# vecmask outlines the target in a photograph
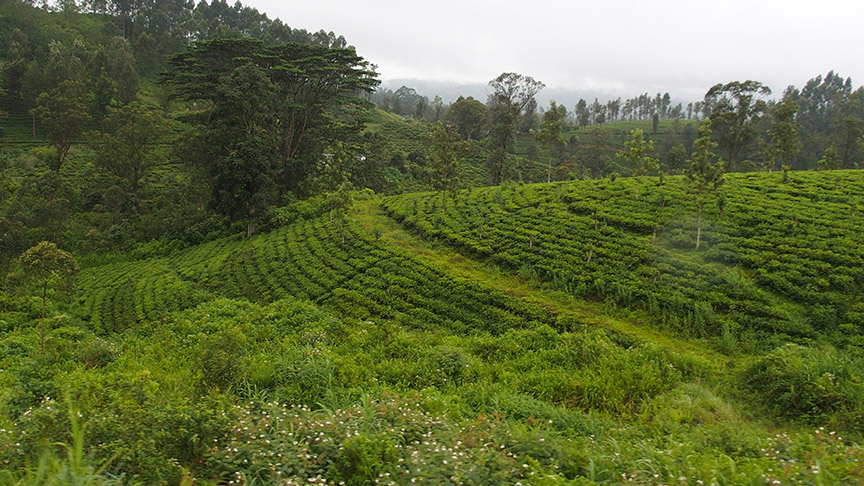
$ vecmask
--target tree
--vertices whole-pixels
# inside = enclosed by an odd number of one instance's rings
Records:
[[[630,132],[631,136],[630,140],[624,143],[624,150],[617,152],[616,156],[625,161],[634,171],[634,175],[636,178],[636,199],[639,199],[639,177],[652,174],[659,169],[659,162],[657,158],[651,157],[648,153],[654,150],[653,141],[644,141],[644,132],[640,129],[635,129]]]
[[[30,111],[34,116],[38,116],[47,131],[56,151],[56,158],[50,168],[59,173],[65,161],[73,142],[81,133],[83,126],[90,118],[86,108],[85,90],[82,83],[75,81],[63,81],[58,87],[40,95],[37,99],[37,107]]]
[[[689,165],[685,171],[689,185],[688,190],[694,197],[698,208],[697,223],[697,232],[696,249],[700,247],[701,240],[702,218],[703,206],[708,195],[716,191],[724,183],[724,170],[722,160],[714,161],[715,155],[712,151],[718,144],[711,139],[711,120],[706,120],[699,128],[699,137],[694,143],[695,150],[691,157]]]
[[[851,116],[860,118],[864,115],[861,111],[862,105],[854,101],[860,99],[861,89],[853,91],[852,79],[840,76],[832,71],[823,77],[820,75],[807,81],[800,91],[792,86],[786,90],[784,98],[789,97],[795,100],[800,108],[795,117],[800,132],[802,145],[794,164],[800,169],[813,169],[816,162],[832,144],[840,156],[843,151],[841,146],[844,139],[848,140],[848,133],[843,133],[842,119]],[[848,127],[854,129],[854,124]]]
[[[443,100],[440,96],[436,95],[433,99],[431,104],[431,108],[434,113],[434,122],[442,121],[441,120],[447,109],[447,108],[444,104]]]
[[[490,114],[488,108],[481,102],[476,100],[471,97],[465,98],[459,97],[450,107],[445,116],[445,121],[454,125],[456,129],[465,140],[469,142],[477,135],[481,134],[488,125],[490,121]]]
[[[109,47],[110,51],[108,66],[108,71],[111,77],[116,82],[116,99],[122,104],[128,104],[136,100],[138,89],[138,76],[135,66],[135,59],[128,41],[122,37],[116,37],[111,40]]]
[[[348,215],[354,202],[351,192],[352,186],[345,169],[351,156],[348,149],[341,142],[328,149],[323,166],[323,184],[326,190],[327,204],[330,208],[330,224],[336,223],[343,244],[345,241],[345,227],[348,223]]]
[[[590,124],[590,113],[587,106],[587,102],[583,99],[580,98],[575,107],[574,111],[576,118],[578,126],[580,129]]]
[[[508,175],[510,168],[510,162],[509,151],[514,140],[514,132],[519,118],[522,114],[524,109],[534,100],[534,96],[545,86],[542,82],[536,81],[530,77],[515,73],[503,73],[496,78],[490,81],[489,85],[493,90],[489,102],[491,106],[492,118],[491,143],[492,153],[488,160],[488,165],[493,184],[500,184]]]
[[[254,234],[256,221],[263,208],[268,204],[277,154],[277,138],[270,126],[276,90],[262,69],[250,63],[238,67],[217,86],[217,92],[214,96],[213,121],[205,138],[213,148],[215,159],[211,166],[212,188],[211,207],[231,218],[243,217],[247,223],[247,236]]]
[[[430,137],[432,153],[431,164],[433,186],[441,192],[441,207],[442,215],[445,211],[445,205],[447,192],[454,193],[458,188],[461,159],[459,148],[454,141],[455,136],[449,126],[438,122]]]
[[[684,168],[687,161],[688,154],[687,154],[686,150],[682,144],[672,145],[665,155],[665,170],[670,173],[679,175]]]
[[[45,323],[46,304],[48,295],[48,289],[57,286],[71,287],[74,274],[78,271],[78,266],[71,254],[57,248],[54,243],[43,241],[23,253],[19,258],[19,263],[24,283],[35,286],[41,293],[42,303],[40,325],[40,350],[44,351]]]
[[[864,120],[856,114],[854,108],[847,108],[848,113],[836,120],[834,124],[834,129],[835,135],[831,145],[829,148],[833,148],[839,157],[841,167],[847,169],[855,168],[855,157],[858,147],[858,141],[864,132]],[[853,102],[849,104],[853,106],[858,103]]]
[[[565,141],[561,135],[562,131],[563,114],[554,100],[551,100],[549,109],[543,114],[540,131],[534,136],[539,142],[548,144],[549,148],[549,159],[547,175],[547,183],[551,181],[552,165],[555,149],[559,149],[565,145]]]
[[[757,132],[757,122],[767,108],[766,102],[759,97],[771,95],[771,89],[756,81],[748,80],[743,82],[734,81],[726,84],[718,84],[709,89],[705,96],[705,104],[712,107],[709,117],[711,124],[711,129],[719,148],[727,154],[726,171],[731,171],[742,150],[756,138]]]
[[[606,148],[609,144],[611,137],[610,131],[599,127],[592,130],[589,134],[589,143],[584,149],[579,152],[579,157],[583,167],[587,168],[592,178],[601,178],[606,173],[609,161],[608,152]]]
[[[765,148],[766,167],[769,173],[778,164],[788,164],[801,149],[802,145],[799,137],[798,125],[794,117],[800,107],[792,97],[787,96],[771,108],[772,120],[771,126],[767,132],[769,140]]]
[[[104,68],[100,68],[100,73],[93,82],[92,93],[93,91],[92,101],[93,111],[99,124],[101,130],[104,131],[104,120],[108,113],[108,109],[115,100],[116,90],[116,82],[109,76]]]
[[[842,159],[833,146],[829,146],[821,158],[817,162],[817,167],[821,170],[834,170],[841,169],[843,165]]]
[[[167,76],[178,96],[184,99],[212,104],[221,80],[238,67],[251,64],[261,71],[273,85],[274,94],[266,108],[269,115],[265,128],[278,142],[273,148],[278,160],[273,176],[280,184],[280,190],[299,191],[303,182],[314,173],[324,147],[347,134],[359,134],[363,127],[362,122],[344,124],[336,114],[342,115],[355,108],[361,112],[370,104],[359,96],[364,92],[370,92],[378,84],[377,75],[365,61],[351,48],[340,48],[318,45],[291,43],[268,45],[261,41],[247,38],[195,42],[169,60],[171,67]],[[210,123],[217,121],[217,112],[210,113]]]
[[[146,176],[152,168],[162,160],[156,151],[155,143],[167,133],[169,127],[167,122],[158,111],[136,102],[117,108],[109,108],[105,123],[108,130],[102,133],[97,132],[90,135],[96,156],[95,162],[103,170],[121,180],[127,185],[127,190],[138,199],[141,179]]]

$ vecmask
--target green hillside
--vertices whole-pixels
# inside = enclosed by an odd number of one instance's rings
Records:
[[[861,480],[864,452],[856,443],[864,431],[864,369],[851,328],[860,291],[860,232],[846,200],[862,188],[861,172],[824,173],[730,177],[723,216],[712,209],[703,249],[693,251],[689,205],[676,178],[643,188],[638,202],[633,196],[633,179],[477,189],[461,194],[441,219],[436,193],[385,198],[386,210],[433,243],[416,239],[378,210],[379,199],[359,201],[345,229],[315,210],[253,238],[228,237],[154,257],[113,264],[90,263],[77,277],[78,297],[70,303],[52,294],[44,352],[40,350],[39,300],[5,295],[0,303],[0,413],[2,477],[30,482],[38,471],[33,458],[45,454],[44,471],[68,465],[63,449],[48,444],[79,442],[89,456],[75,475],[106,481],[221,484],[291,482],[349,484],[461,481],[465,484],[589,484],[621,482],[702,484],[783,483],[823,484]],[[800,266],[786,278],[805,284],[822,277],[789,255],[809,255],[808,266],[827,261],[848,277],[797,294],[759,275],[757,256]],[[816,326],[813,306],[805,298],[833,308],[839,322]],[[844,231],[849,232],[844,260],[821,245]],[[799,222],[794,229],[775,221],[791,211]],[[780,239],[776,250],[758,242],[763,233]],[[658,292],[652,281],[658,268],[666,291]],[[802,344],[772,347],[786,338]],[[722,307],[734,297],[746,305]],[[656,206],[661,189],[668,202]],[[652,246],[653,227],[661,227]]]
[[[696,251],[696,207],[682,177],[643,178],[641,198],[636,199],[636,178],[545,185],[517,185],[462,191],[442,216],[440,196],[430,193],[393,197],[384,202],[390,214],[423,235],[454,245],[471,254],[533,277],[547,286],[587,299],[598,298],[619,305],[643,310],[647,320],[668,331],[708,339],[713,346],[726,352],[764,350],[791,340],[799,342],[824,341],[861,348],[864,313],[864,226],[859,208],[864,187],[864,173],[858,171],[792,173],[786,181],[782,174],[730,174],[717,199],[708,206],[703,229],[705,246]]]

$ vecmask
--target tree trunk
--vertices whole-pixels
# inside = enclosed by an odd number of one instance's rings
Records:
[[[254,212],[250,212],[247,217],[247,222],[246,237],[248,238],[252,236],[254,234],[255,230],[255,219]]]
[[[701,201],[698,205],[697,228],[697,234],[696,249],[699,249],[701,240],[701,235],[702,213],[702,205]]]
[[[550,154],[550,156],[548,166],[547,179],[547,183],[551,182],[552,159],[551,155]]]

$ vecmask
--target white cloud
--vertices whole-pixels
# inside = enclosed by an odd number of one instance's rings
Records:
[[[795,0],[728,0],[724,3],[676,0],[645,2],[640,0],[574,1],[551,1],[475,0],[428,2],[387,0],[370,2],[339,0],[296,1],[250,0],[244,2],[299,29],[335,31],[357,47],[358,53],[378,66],[382,79],[408,78],[483,83],[506,71],[519,72],[561,89],[603,91],[629,96],[644,92],[667,91],[679,98],[698,98],[714,83],[756,78],[780,94],[790,83],[800,87],[808,79],[832,69],[860,85],[864,80],[864,31],[859,24],[864,15],[864,2],[828,0],[818,2]]]

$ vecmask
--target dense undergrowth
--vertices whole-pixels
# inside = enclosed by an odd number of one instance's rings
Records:
[[[626,481],[685,484],[741,484],[833,482],[862,476],[860,449],[830,431],[776,433],[742,416],[711,387],[692,382],[693,370],[679,369],[661,350],[645,345],[621,345],[599,330],[583,329],[558,333],[546,325],[494,334],[463,335],[440,330],[421,330],[390,322],[338,318],[310,303],[285,298],[264,306],[243,300],[216,299],[187,310],[169,313],[161,319],[139,323],[120,333],[99,337],[74,317],[50,332],[45,353],[36,352],[36,332],[24,326],[3,339],[4,439],[0,457],[9,478],[39,467],[40,453],[58,462],[66,451],[53,443],[76,443],[70,418],[80,421],[89,463],[107,465],[97,477],[104,479],[176,483],[189,478],[235,484],[372,482],[412,484],[416,481],[476,484],[583,484]]]

